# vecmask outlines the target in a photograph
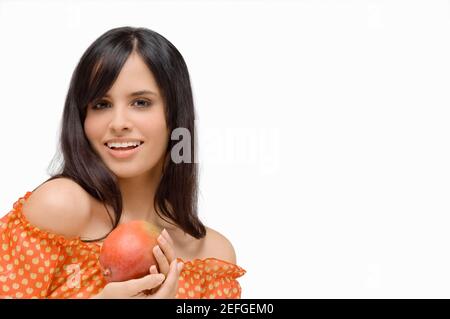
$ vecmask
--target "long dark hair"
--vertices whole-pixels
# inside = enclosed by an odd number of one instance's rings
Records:
[[[135,51],[139,54],[153,74],[163,97],[165,108],[166,123],[170,132],[178,127],[187,128],[191,134],[191,154],[196,153],[195,118],[194,105],[188,69],[182,56],[173,44],[156,32],[145,28],[121,27],[107,31],[92,43],[81,58],[73,73],[64,106],[59,145],[63,160],[57,172],[46,181],[61,177],[69,178],[77,183],[92,196],[103,203],[113,207],[114,217],[107,209],[112,225],[111,231],[118,225],[122,212],[122,198],[116,177],[106,166],[90,145],[84,132],[84,125],[87,105],[93,101],[103,97],[114,83],[129,55]],[[185,232],[198,239],[204,237],[206,233],[205,227],[199,219],[197,212],[198,186],[198,165],[192,159],[190,163],[184,162],[177,164],[171,160],[170,153],[173,146],[177,141],[168,138],[168,146],[166,151],[161,179],[156,191],[153,205],[158,215],[169,222],[165,217],[169,217]],[[99,239],[84,241],[96,241],[105,238],[108,234]]]

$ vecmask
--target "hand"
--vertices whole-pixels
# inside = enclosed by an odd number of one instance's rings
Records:
[[[159,272],[163,274],[167,277],[169,271],[170,265],[175,258],[175,254],[174,245],[172,239],[165,228],[161,233],[157,240],[158,244],[153,249],[153,253],[155,257],[158,264]],[[154,269],[150,268],[150,273],[155,273],[156,267]]]
[[[115,299],[117,298],[122,299],[126,298],[145,299],[151,299],[174,298],[177,292],[178,288],[179,275],[184,264],[178,262],[174,259],[170,265],[167,278],[162,274],[155,274],[153,273],[138,279],[134,279],[121,282],[112,282],[107,284],[99,294],[92,297],[94,299]],[[151,294],[145,292],[151,290],[157,287],[160,287],[157,291]]]
[[[141,278],[120,282],[111,282],[106,284],[102,291],[98,294],[92,297],[94,299],[112,299],[135,298],[141,298],[142,292],[148,289],[151,289],[160,285],[161,285],[165,278],[164,274],[150,274]]]
[[[155,247],[153,251],[159,267],[160,273],[155,265],[150,267],[150,274],[142,278],[121,282],[114,282],[108,283],[100,293],[92,298],[103,298],[107,299],[120,298],[154,299],[158,298],[175,298],[178,288],[179,275],[183,267],[183,263],[178,263],[174,253],[173,242],[166,230],[163,231],[158,239],[159,245]]]
[[[180,273],[183,267],[183,263],[179,262],[175,259],[171,263],[169,267],[169,271],[165,281],[164,281],[162,285],[155,288],[151,290],[151,294],[144,296],[148,299],[157,299],[168,298],[172,299],[176,296],[178,289],[178,285]],[[149,274],[157,276],[162,274]]]
[[[171,296],[168,296],[168,298],[174,298],[177,292],[178,288],[178,281],[179,275],[182,269],[183,265],[181,262],[179,266],[177,266],[177,260],[175,256],[175,253],[173,241],[165,228],[161,233],[157,240],[158,244],[153,248],[153,253],[158,264],[159,272],[163,274],[167,277],[166,281],[170,283],[171,287],[163,290],[164,294],[169,291],[173,292]],[[177,271],[176,278],[171,279],[169,279],[171,270],[172,263],[175,263],[175,267]],[[165,287],[167,283],[166,282],[163,286],[154,288],[149,291],[150,295],[159,292],[159,289]],[[150,274],[158,274],[158,270],[156,266],[152,266],[150,269]]]

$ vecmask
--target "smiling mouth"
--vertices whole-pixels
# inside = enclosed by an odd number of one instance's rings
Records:
[[[120,151],[125,151],[134,149],[141,146],[142,144],[143,146],[143,142],[141,142],[140,145],[136,145],[124,147],[115,147],[113,146],[109,147],[106,142],[104,145],[105,146],[111,150]]]

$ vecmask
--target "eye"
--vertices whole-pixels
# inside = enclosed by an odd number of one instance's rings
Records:
[[[137,102],[142,103],[142,102],[144,103],[139,105],[142,105],[137,108],[143,108],[148,107],[152,105],[152,102],[145,100],[140,99],[138,100],[133,101],[136,103]]]
[[[97,110],[103,109],[105,104],[109,104],[105,101],[101,100],[100,101],[94,102],[92,105],[92,109]],[[99,106],[101,107],[98,107]]]
[[[104,100],[100,100],[93,103],[91,108],[94,110],[100,110],[110,106],[110,104],[106,101]],[[147,100],[139,99],[140,100],[135,100],[133,104],[134,106],[137,102],[138,103],[137,106],[139,108],[144,108],[148,107],[152,105],[152,102]]]

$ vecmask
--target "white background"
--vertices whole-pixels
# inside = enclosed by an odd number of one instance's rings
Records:
[[[153,29],[168,38],[183,54],[190,70],[199,120],[201,177],[200,215],[207,225],[226,235],[235,247],[239,265],[248,271],[240,280],[244,298],[377,298],[450,298],[450,201],[449,102],[450,62],[450,13],[448,1],[215,1],[122,2],[102,1],[4,1],[0,2],[0,120],[1,151],[0,216],[11,210],[13,202],[47,178],[47,168],[56,150],[58,129],[71,74],[83,52],[97,37],[111,28],[128,25]]]

